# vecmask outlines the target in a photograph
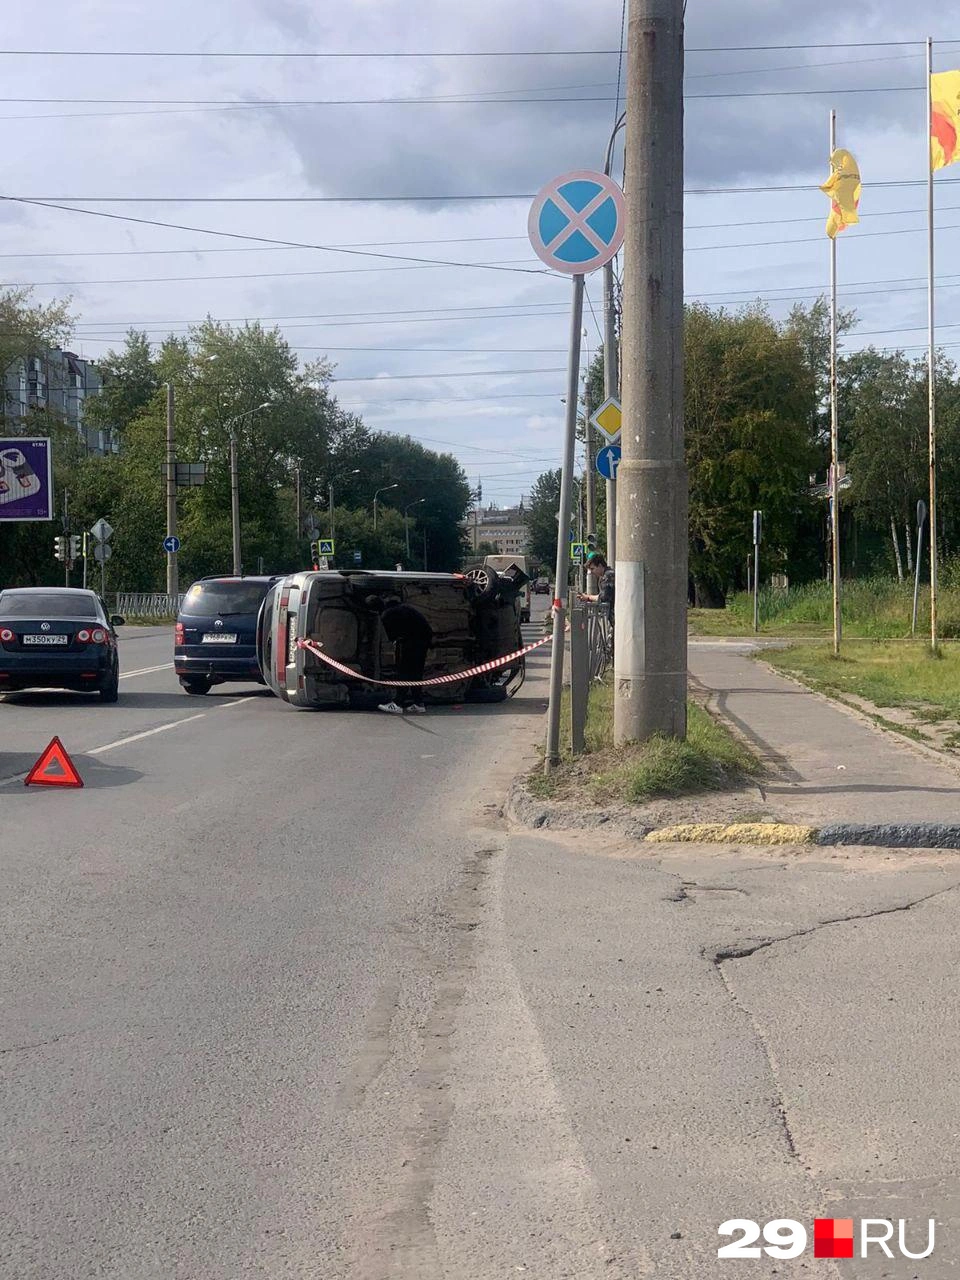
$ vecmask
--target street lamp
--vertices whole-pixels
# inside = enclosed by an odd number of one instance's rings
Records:
[[[415,500],[406,506],[403,511],[405,532],[407,562],[409,567],[411,560],[410,536],[408,518],[408,513],[411,508],[426,501],[424,496]]]
[[[355,468],[351,470],[338,472],[328,483],[330,538],[335,539],[335,529],[334,480],[338,480],[343,477],[347,476],[360,474],[360,468]]]
[[[230,434],[230,460],[232,539],[233,574],[238,577],[241,573],[241,553],[239,495],[239,486],[236,427],[242,420],[270,407],[269,401],[263,403],[228,420],[224,424]]]
[[[612,259],[603,266],[603,308],[604,398],[619,397],[619,363],[614,292],[614,268]],[[616,560],[616,480],[607,480],[606,485],[607,513],[607,562],[614,567]],[[615,145],[618,133],[626,126],[626,114],[625,110],[617,119],[609,139],[605,156],[603,172],[608,178],[611,173]],[[589,422],[587,428],[589,440]]]
[[[375,532],[377,528],[378,512],[378,501],[380,493],[390,490],[395,489],[399,487],[399,482],[382,487],[375,492],[373,503],[373,527]]]

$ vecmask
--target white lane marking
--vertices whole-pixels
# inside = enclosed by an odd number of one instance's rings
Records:
[[[204,712],[176,720],[136,734],[126,736],[113,742],[90,750],[81,754],[97,755],[116,748],[160,733],[179,726],[205,717],[209,713]]]
[[[168,669],[172,669],[174,664],[171,662],[128,672],[121,673],[119,678],[123,680]]]
[[[222,706],[214,708],[208,712],[204,712],[175,720],[142,732],[124,737],[110,743],[84,751],[78,754],[95,756],[111,750],[166,731],[187,723],[198,720],[216,712],[227,710],[251,700],[255,695],[247,695]],[[29,771],[0,779],[0,787],[24,780]]]

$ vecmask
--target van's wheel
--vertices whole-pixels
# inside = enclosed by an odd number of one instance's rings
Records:
[[[208,679],[204,677],[187,677],[180,680],[181,685],[186,692],[191,695],[204,695],[208,693],[211,687],[212,682]]]
[[[485,566],[480,566],[467,571],[466,578],[473,583],[477,593],[477,598],[481,600],[493,598],[498,590],[499,582],[499,576],[495,570]]]

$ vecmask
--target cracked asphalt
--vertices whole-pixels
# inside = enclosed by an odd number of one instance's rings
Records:
[[[783,1261],[765,1259],[739,1263],[744,1274],[779,1276],[809,1267],[819,1274],[860,1277],[948,1277],[960,1274],[960,1158],[956,1063],[960,1033],[956,993],[960,940],[960,862],[956,855],[850,850],[747,850],[675,846],[655,859],[635,844],[584,847],[584,841],[525,835],[511,840],[504,905],[516,969],[608,1222],[610,1252],[630,1257],[636,1273],[672,1278],[723,1275],[735,1264],[716,1259],[718,1225],[731,1218],[796,1218],[811,1230],[814,1216],[908,1219],[908,1248],[922,1249],[928,1217],[938,1220],[936,1253],[926,1260]],[[518,942],[521,920],[528,926],[528,946]]]
[[[329,1280],[637,1280],[696,1280],[730,1273],[716,1258],[718,1225],[731,1218],[906,1217],[915,1235],[929,1216],[938,1220],[936,1255],[925,1261],[748,1261],[739,1272],[765,1278],[793,1273],[898,1280],[960,1276],[957,1071],[960,854],[646,845],[595,832],[533,834],[509,828],[498,813],[514,774],[542,728],[545,655],[518,699],[506,707],[440,711],[415,723],[362,714],[300,715],[253,689],[188,700],[173,683],[166,632],[130,638],[121,700],[115,709],[70,696],[21,695],[3,704],[0,849],[0,1279],[5,1280],[237,1280],[242,1276]],[[88,786],[70,793],[26,791],[17,776],[55,731],[75,755]]]

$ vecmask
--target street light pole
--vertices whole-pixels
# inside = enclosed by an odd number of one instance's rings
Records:
[[[328,491],[330,534],[330,539],[335,539],[335,516],[334,493],[334,480],[338,479],[343,476],[354,475],[360,474],[360,468],[356,468],[345,472],[340,472],[328,482]]]
[[[404,509],[404,521],[406,548],[407,565],[410,566],[412,556],[411,549],[408,512],[412,507],[423,503],[426,499],[421,497],[408,504]]]
[[[241,570],[241,555],[240,532],[238,459],[237,454],[237,437],[234,423],[230,431],[230,471],[231,493],[232,541],[232,556],[233,566],[232,571],[235,576],[240,576]]]
[[[373,523],[374,533],[377,529],[378,519],[378,501],[380,493],[399,487],[398,482],[376,489],[373,501]]]
[[[166,529],[168,538],[177,534],[177,494],[175,432],[175,395],[173,383],[167,382],[166,387]],[[178,597],[178,557],[176,551],[167,553],[167,575],[166,588],[168,597]]]
[[[242,571],[241,556],[241,540],[239,498],[238,451],[237,426],[244,419],[260,411],[269,407],[269,402],[265,402],[232,418],[225,424],[229,430],[230,442],[231,521],[232,525],[232,555],[234,576],[240,576]]]
[[[627,49],[627,163],[629,178],[624,249],[627,267],[623,295],[623,407],[622,458],[619,469],[614,734],[616,744],[646,740],[659,731],[678,740],[686,737],[687,655],[687,479],[684,456],[683,399],[683,0],[631,0]]]
[[[620,391],[618,342],[617,338],[613,259],[603,266],[604,376],[604,399],[619,397]],[[616,534],[617,512],[617,493],[616,480],[607,480],[606,488],[607,562],[612,567],[616,566],[617,545]],[[604,174],[610,176],[616,139],[620,130],[626,126],[626,111],[619,116],[610,137],[604,161]]]

